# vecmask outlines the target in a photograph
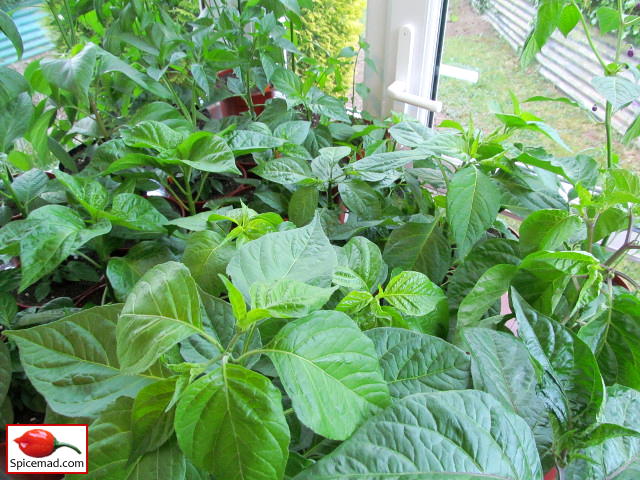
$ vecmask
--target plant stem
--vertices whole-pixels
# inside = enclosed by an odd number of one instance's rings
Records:
[[[69,0],[64,0],[63,4],[64,3],[67,13],[70,30],[71,43],[74,45],[78,42],[77,41],[75,33],[75,27],[72,14],[71,13],[69,5]]]
[[[69,50],[74,46],[67,37],[66,33],[66,29],[64,29],[60,22],[60,20],[57,12],[52,1],[51,0],[47,0],[47,4],[58,27],[59,32],[64,42],[67,46]]]
[[[79,251],[76,251],[75,254],[82,258],[90,264],[101,271],[101,272],[104,270],[102,266],[86,255]]]
[[[226,350],[225,349],[219,341],[210,335],[205,332],[204,330],[200,330],[198,333],[207,340],[215,346],[217,347],[220,352],[225,352]]]
[[[614,274],[619,276],[633,285],[633,286],[636,290],[640,290],[640,284],[637,283],[634,279],[627,275],[619,271],[616,270],[612,270]]]
[[[613,158],[612,135],[612,128],[611,123],[613,112],[612,104],[608,101],[606,102],[605,117],[606,143],[607,165],[607,169],[612,169],[613,165]]]
[[[613,266],[615,261],[619,259],[627,250],[636,249],[640,249],[640,246],[635,245],[635,241],[630,240],[634,225],[634,221],[633,212],[630,208],[628,215],[629,217],[629,223],[625,237],[625,240],[621,247],[615,252],[604,262],[603,266],[608,267]]]
[[[105,141],[110,137],[107,131],[101,115],[97,108],[94,97],[93,99],[90,95],[88,96],[91,110],[94,116],[99,128],[100,132],[102,136]]]
[[[253,323],[255,324],[251,325],[250,329],[247,334],[243,347],[242,355],[246,354],[257,325],[257,323]]]
[[[606,63],[600,55],[595,46],[591,37],[587,23],[583,13],[579,6],[577,5],[575,0],[571,0],[572,5],[574,6],[579,13],[580,20],[584,30],[584,32],[591,48],[605,72],[608,72],[608,68]]]
[[[244,332],[236,332],[229,343],[226,350],[229,354],[230,353],[232,352],[235,345],[239,339],[240,337]]]
[[[251,350],[243,354],[237,359],[236,358],[236,363],[241,363],[246,358],[250,356],[263,354],[264,350],[262,349],[254,349],[256,350]]]
[[[202,175],[200,184],[198,188],[196,196],[194,200],[196,202],[200,199],[204,185],[209,175],[209,172],[204,172]]]
[[[188,208],[175,192],[166,182],[166,184],[161,182],[161,183],[163,187],[178,203],[185,211],[189,209]],[[177,182],[176,185],[178,185],[180,189],[182,188]]]
[[[442,173],[444,182],[445,182],[447,190],[448,190],[449,186],[449,181],[447,175],[447,174],[441,160],[437,155],[436,157],[435,157],[438,163],[440,169]]]
[[[192,167],[188,166],[183,173],[184,173],[185,189],[183,191],[187,197],[188,207],[190,215],[195,215],[196,211],[195,204],[192,191],[190,187],[190,180],[192,172]]]

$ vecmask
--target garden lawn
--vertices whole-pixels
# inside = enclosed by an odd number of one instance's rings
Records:
[[[474,84],[446,77],[441,78],[438,95],[444,106],[442,113],[436,116],[436,126],[444,119],[451,119],[467,125],[471,114],[475,126],[481,128],[487,134],[500,126],[488,107],[491,100],[501,103],[505,113],[511,110],[509,90],[521,101],[537,95],[555,97],[565,95],[539,73],[535,62],[525,70],[520,67],[518,55],[511,47],[481,15],[473,9],[469,0],[450,0],[443,63],[473,70],[479,71],[479,82]],[[531,111],[557,130],[564,141],[575,152],[591,149],[596,149],[592,154],[600,161],[604,156],[605,135],[604,126],[596,122],[587,110],[578,109],[559,102],[543,102],[522,105],[523,110]],[[517,140],[532,146],[539,145],[558,156],[570,156],[570,153],[543,135],[532,132],[525,132],[515,136]],[[640,149],[634,146],[625,147],[616,141],[613,150],[620,156],[620,164],[635,171],[640,171]]]

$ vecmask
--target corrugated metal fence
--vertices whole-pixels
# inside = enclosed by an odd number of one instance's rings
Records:
[[[53,44],[47,35],[42,23],[48,15],[40,5],[32,3],[19,6],[10,14],[22,37],[24,48],[24,52],[21,59],[28,59],[45,52],[54,48]],[[5,35],[0,33],[0,66],[5,66],[13,63],[17,61],[16,51],[12,44]]]
[[[590,48],[583,27],[579,26],[566,38],[556,31],[548,43],[536,57],[540,65],[540,73],[552,82],[569,97],[589,108],[596,102],[603,104],[604,100],[592,87],[590,81],[594,76],[603,76],[602,68]],[[530,29],[531,21],[535,14],[535,8],[528,0],[489,0],[489,7],[485,16],[498,32],[519,52]],[[634,104],[613,116],[613,124],[616,129],[623,133],[640,110],[640,105]],[[612,61],[615,54],[615,39],[609,36],[601,36],[597,33],[591,35],[601,55],[606,60]],[[595,115],[604,116],[604,108],[599,108]],[[636,60],[624,58],[631,61],[636,65]],[[629,78],[633,80],[633,76],[628,72]]]

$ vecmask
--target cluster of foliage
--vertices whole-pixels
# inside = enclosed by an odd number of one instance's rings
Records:
[[[618,0],[591,0],[580,5],[582,10],[587,15],[591,25],[599,25],[599,19],[607,9],[618,11]],[[636,24],[631,26],[625,31],[624,38],[630,43],[634,45],[640,45],[640,26]],[[632,12],[636,14],[640,13],[640,9],[637,1],[629,0],[622,0],[622,6],[625,12]],[[602,7],[604,8],[599,15],[598,12]]]
[[[640,304],[637,281],[622,289],[617,266],[627,253],[640,248],[634,225],[640,215],[640,176],[618,168],[611,150],[603,160],[571,151],[562,159],[512,140],[521,129],[536,132],[564,145],[556,130],[525,109],[530,102],[570,100],[538,97],[491,107],[502,126],[493,133],[447,120],[438,132],[400,115],[372,123],[355,119],[340,101],[285,66],[283,50],[299,55],[287,28],[298,23],[303,2],[250,0],[235,7],[219,1],[192,23],[180,25],[156,2],[132,2],[110,9],[114,19],[98,42],[83,41],[60,58],[35,60],[23,75],[0,68],[0,262],[0,364],[0,416],[5,424],[29,411],[42,411],[47,423],[89,423],[89,478],[101,479],[250,480],[372,478],[475,478],[538,480],[554,466],[561,480],[633,478],[640,473]],[[58,296],[42,306],[20,305],[26,292],[43,298],[58,283],[68,286],[80,280],[99,284],[92,298]],[[208,119],[202,106],[233,94],[246,98],[246,115]],[[607,109],[624,109],[616,73],[624,67],[609,63],[607,75],[594,83],[614,82]],[[251,89],[273,85],[284,96],[267,101],[261,114],[252,108]],[[548,15],[539,18],[531,38],[539,48],[561,19]],[[506,209],[525,218],[517,238],[498,217]],[[242,183],[241,197],[224,196],[228,182]],[[231,67],[236,75],[225,86],[217,73]],[[624,241],[610,252],[608,240],[621,233]],[[502,297],[508,296],[510,311],[501,310]],[[18,48],[21,41],[2,23]]]
[[[298,47],[308,59],[302,59],[299,68],[303,71],[310,68],[316,70],[321,81],[325,82],[322,87],[325,91],[341,95],[346,95],[352,85],[354,76],[353,53],[348,50],[341,50],[345,46],[354,46],[358,44],[358,40],[363,31],[366,0],[315,0],[313,9],[305,14],[302,19],[303,28],[295,32]]]

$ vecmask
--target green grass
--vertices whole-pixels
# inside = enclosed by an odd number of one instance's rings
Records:
[[[511,110],[510,89],[520,101],[538,95],[552,97],[565,96],[554,85],[539,74],[535,64],[524,71],[520,67],[517,53],[491,27],[468,27],[456,23],[472,22],[477,26],[484,22],[477,13],[472,12],[468,0],[451,0],[449,18],[459,19],[450,26],[444,49],[444,63],[479,71],[479,82],[475,85],[462,81],[445,77],[441,78],[438,97],[444,104],[443,113],[436,118],[436,125],[445,117],[467,125],[471,114],[475,125],[487,133],[501,125],[490,112],[488,105],[491,100],[498,101],[506,112]],[[537,102],[522,105],[523,110],[529,111],[542,119],[558,131],[561,137],[574,153],[590,149],[595,158],[600,161],[604,159],[604,147],[606,140],[604,125],[597,123],[587,111],[559,102]],[[531,132],[523,132],[515,138],[527,145],[543,147],[556,156],[569,156],[573,154],[544,136]],[[640,172],[640,150],[634,147],[626,147],[615,141],[614,150],[620,158],[620,165]]]

